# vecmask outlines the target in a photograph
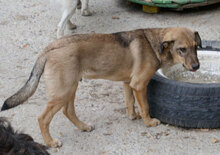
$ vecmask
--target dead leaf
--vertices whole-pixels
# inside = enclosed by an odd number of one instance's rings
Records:
[[[64,133],[60,132],[60,136],[63,136],[63,134]]]
[[[24,48],[25,48],[30,44],[26,43],[28,44],[24,44],[23,47]]]
[[[112,135],[112,132],[107,132],[102,134],[107,136],[109,135]]]
[[[113,122],[106,122],[107,125],[109,125],[113,124]]]
[[[21,66],[15,66],[19,69],[23,69],[23,67]]]
[[[2,21],[1,23],[0,21],[0,25],[6,25],[10,22],[6,21]]]
[[[208,132],[210,130],[208,129],[200,129],[200,131],[204,132]]]
[[[145,136],[147,133],[148,132],[143,132],[142,131],[141,136]]]
[[[107,93],[104,93],[100,95],[104,96],[109,96],[109,94]]]
[[[148,150],[151,152],[155,152],[156,151],[152,149]]]
[[[214,144],[219,142],[219,140],[214,138],[213,138],[211,142]]]
[[[98,95],[94,93],[90,93],[90,96],[94,98],[99,98],[99,96]]]
[[[119,20],[117,19],[121,19],[120,18],[116,16],[112,16],[112,19]]]
[[[168,136],[170,134],[167,132],[162,134],[164,135],[162,136]]]

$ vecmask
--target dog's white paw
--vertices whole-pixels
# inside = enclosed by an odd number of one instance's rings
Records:
[[[77,9],[81,9],[82,5],[81,1],[78,1],[77,5]]]
[[[67,23],[67,28],[70,30],[76,29],[78,27],[76,25],[70,22]]]
[[[82,10],[81,14],[83,15],[81,16],[91,16],[93,14],[88,10]]]
[[[58,39],[64,36],[64,31],[59,29],[58,27],[57,34],[57,39]]]

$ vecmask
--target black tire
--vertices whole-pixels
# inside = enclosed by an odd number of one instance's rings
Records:
[[[147,95],[150,108],[150,113],[151,117],[158,118],[161,122],[166,123],[177,126],[187,128],[220,128],[220,83],[206,84],[196,84],[176,81],[168,79],[159,75],[160,74],[155,74],[151,80],[148,86],[148,91]],[[214,50],[220,52],[220,42],[214,42],[215,46]],[[210,46],[206,46],[209,50],[211,49],[210,42],[205,41]],[[216,47],[219,46],[219,48]]]

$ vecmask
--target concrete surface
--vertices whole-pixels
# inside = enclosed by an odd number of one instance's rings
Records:
[[[79,86],[76,99],[76,110],[80,119],[95,125],[95,130],[89,133],[81,132],[74,127],[65,117],[61,112],[56,115],[51,124],[51,132],[52,136],[59,139],[63,142],[63,146],[58,149],[50,149],[50,154],[74,155],[119,154],[134,155],[149,154],[182,155],[211,154],[216,155],[220,153],[220,142],[215,142],[220,140],[220,130],[187,130],[167,125],[162,124],[157,127],[149,128],[145,126],[142,120],[129,121],[126,117],[124,100],[123,96],[122,83],[100,80],[83,80]],[[49,4],[49,0],[0,0],[0,86],[0,107],[5,99],[17,91],[24,83],[27,79],[39,52],[50,42],[55,39],[56,33],[56,27],[60,18],[59,10]],[[204,10],[200,10],[186,11],[182,13],[176,12],[164,12],[157,14],[147,14],[142,12],[140,7],[128,6],[125,1],[120,0],[91,0],[90,7],[94,14],[90,17],[82,17],[78,10],[72,19],[79,27],[73,32],[78,33],[100,32],[104,33],[141,28],[154,27],[160,27],[183,26],[199,31],[202,39],[211,40],[220,40],[220,6],[217,5]],[[46,98],[43,77],[37,91],[29,100],[22,105],[8,111],[1,112],[0,116],[8,117],[15,129],[25,132],[33,136],[36,141],[43,143],[39,127],[38,128],[37,118],[46,106]]]

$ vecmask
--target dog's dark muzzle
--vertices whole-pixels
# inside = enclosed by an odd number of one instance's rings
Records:
[[[200,67],[200,65],[196,63],[194,64],[192,64],[191,69],[188,69],[183,63],[183,67],[190,71],[194,72],[198,70]]]
[[[194,64],[192,64],[192,70],[195,71],[199,69],[200,65],[196,63]]]

